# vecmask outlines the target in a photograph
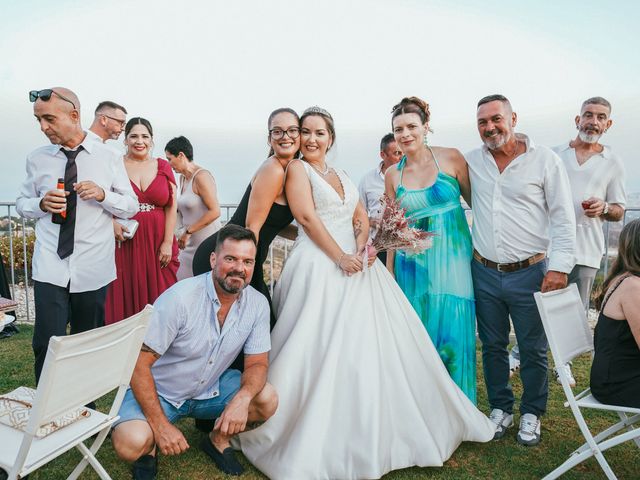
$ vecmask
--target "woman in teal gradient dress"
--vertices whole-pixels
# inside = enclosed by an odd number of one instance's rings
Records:
[[[393,110],[392,123],[395,140],[405,155],[397,167],[389,169],[386,175],[386,193],[391,198],[397,198],[413,226],[436,234],[431,248],[419,254],[400,250],[388,256],[387,266],[420,317],[450,375],[471,401],[476,402],[475,306],[470,266],[472,255],[471,237],[465,214],[460,202],[460,194],[469,202],[470,190],[467,165],[461,153],[457,149],[427,146],[426,139],[429,129],[429,105],[419,98],[411,97],[402,100]]]

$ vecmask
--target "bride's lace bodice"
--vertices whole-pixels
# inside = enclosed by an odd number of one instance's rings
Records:
[[[344,192],[344,202],[330,184],[311,166],[307,162],[302,161],[310,182],[316,211],[328,231],[343,248],[355,245],[354,233],[352,219],[359,197],[357,188],[342,169],[334,169],[342,184]],[[305,230],[299,229],[299,240],[306,236]]]

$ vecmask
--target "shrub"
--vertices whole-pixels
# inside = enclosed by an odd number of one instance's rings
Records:
[[[24,281],[24,250],[22,249],[26,240],[26,262],[27,260],[30,274],[31,270],[31,264],[35,241],[35,234],[32,233],[25,236],[24,240],[21,234],[17,236],[9,237],[9,235],[4,235],[0,237],[0,252],[6,269],[7,275],[10,275],[11,249],[11,239],[13,248],[13,267],[15,270],[16,280]]]

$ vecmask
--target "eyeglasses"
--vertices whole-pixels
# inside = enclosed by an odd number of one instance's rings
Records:
[[[126,120],[119,119],[105,114],[100,114],[103,116],[116,122],[120,125],[121,128],[124,128],[126,121]]]
[[[44,89],[42,90],[33,90],[29,92],[29,98],[30,102],[34,103],[39,98],[44,101],[49,101],[52,95],[54,94],[59,97],[59,98],[72,104],[74,109],[78,109],[73,101],[57,92],[52,89]]]
[[[291,139],[297,139],[300,134],[300,129],[297,127],[289,127],[288,129],[284,130],[280,128],[274,128],[269,131],[271,139],[278,140],[284,137],[285,133]]]

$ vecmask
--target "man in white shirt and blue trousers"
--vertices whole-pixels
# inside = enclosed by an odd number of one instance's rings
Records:
[[[27,156],[26,166],[27,176],[21,187],[16,203],[17,212],[24,218],[36,219],[36,239],[32,263],[36,316],[33,340],[36,382],[40,377],[50,337],[66,335],[67,324],[70,323],[72,334],[92,329],[104,325],[104,306],[108,284],[116,278],[115,261],[115,241],[112,223],[112,217],[131,218],[138,210],[138,203],[121,159],[113,150],[87,136],[80,124],[80,104],[76,95],[65,87],[30,91],[30,99],[34,104],[34,114],[51,145],[36,149]],[[57,188],[58,178],[64,178],[64,190]]]
[[[511,316],[520,350],[523,393],[520,405],[520,425],[516,441],[530,447],[540,442],[540,418],[546,411],[548,392],[547,367],[547,341],[533,295],[537,291],[549,291],[564,288],[574,264],[575,246],[575,219],[568,178],[560,158],[548,148],[534,144],[526,135],[513,133],[517,118],[508,99],[501,95],[491,95],[478,101],[477,127],[484,146],[465,155],[469,168],[472,191],[474,257],[472,267],[479,335],[482,343],[483,367],[491,411],[490,418],[496,425],[495,439],[501,438],[513,423],[514,396],[509,381],[508,348]]]

